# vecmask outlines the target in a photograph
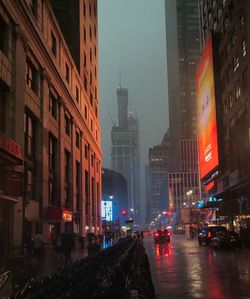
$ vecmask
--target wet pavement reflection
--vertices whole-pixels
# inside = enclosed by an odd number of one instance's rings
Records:
[[[144,243],[149,259],[151,268],[152,278],[155,286],[157,298],[176,299],[194,298],[205,299],[250,299],[250,250],[232,251],[213,250],[212,248],[204,246],[199,246],[197,240],[188,240],[183,236],[173,236],[170,243],[155,244],[152,238],[148,237],[144,239]]]

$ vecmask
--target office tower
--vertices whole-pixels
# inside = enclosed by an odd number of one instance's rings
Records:
[[[197,120],[196,115],[195,78],[195,74],[196,68],[200,54],[199,31],[198,5],[196,0],[166,0],[165,4],[166,16],[166,30],[167,52],[168,86],[169,109],[170,131],[170,150],[172,158],[170,162],[170,171],[181,171],[180,158],[180,138],[189,138],[195,136],[197,132],[196,123]]]
[[[112,169],[123,174],[127,181],[128,187],[128,200],[129,208],[133,214],[133,217],[138,221],[140,217],[139,213],[140,199],[140,182],[139,159],[139,138],[138,121],[137,116],[130,112],[128,114],[128,90],[120,86],[117,89],[118,113],[118,126],[114,125],[111,132],[112,146],[111,156],[112,160]]]
[[[101,160],[97,65],[97,1],[60,1],[60,7],[56,8],[56,1],[29,0],[25,1],[6,1],[0,3],[0,70],[1,92],[0,119],[0,170],[1,174],[0,199],[0,228],[1,256],[8,255],[13,247],[17,248],[30,240],[38,230],[42,232],[46,242],[51,243],[53,238],[57,237],[67,227],[73,231],[80,237],[84,237],[89,232],[101,234],[100,200],[101,196]],[[61,17],[65,17],[67,26],[71,30],[67,33],[58,14],[55,14],[53,8],[58,13],[60,9]],[[24,185],[20,191],[19,176],[24,177]],[[75,36],[79,36],[79,43],[72,48]],[[69,2],[73,5],[68,12]],[[67,17],[69,12],[74,18]],[[82,29],[88,25],[86,32]],[[75,34],[74,38],[69,33]]]
[[[250,60],[249,49],[250,26],[249,21],[250,2],[246,0],[234,1],[199,1],[200,19],[200,31],[202,51],[205,56],[210,46],[212,50],[211,64],[213,68],[214,82],[214,86],[216,114],[213,114],[217,124],[216,133],[217,131],[218,160],[209,171],[205,171],[205,163],[200,164],[203,174],[202,178],[205,184],[210,197],[220,199],[220,213],[226,220],[224,221],[237,230],[240,225],[245,226],[249,224],[248,216],[250,213],[250,173],[249,150],[250,105],[249,98],[250,87],[249,80],[249,64]],[[202,155],[199,159],[203,160]]]
[[[151,201],[150,203],[151,207],[151,219],[155,218],[159,213],[161,214],[160,196],[161,192],[161,188],[164,181],[167,177],[169,161],[170,160],[169,151],[169,137],[168,132],[165,134],[161,144],[149,149],[149,173],[150,171]]]

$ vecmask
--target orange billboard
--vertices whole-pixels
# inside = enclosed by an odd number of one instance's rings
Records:
[[[213,58],[212,37],[211,35],[207,42],[205,47],[197,69],[196,76],[196,83],[197,105],[198,129],[198,141],[199,151],[200,173],[200,177],[203,178],[215,168],[217,167],[219,162],[218,155],[217,125],[216,118],[215,92],[214,77]]]

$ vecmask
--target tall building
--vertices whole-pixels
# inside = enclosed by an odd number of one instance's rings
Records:
[[[203,54],[206,55],[208,47],[212,42],[212,63],[214,70],[214,78],[215,100],[217,128],[218,160],[215,166],[204,172],[203,179],[209,190],[209,196],[215,196],[223,200],[221,212],[224,218],[226,215],[227,222],[233,224],[237,227],[249,224],[250,206],[250,164],[249,160],[250,148],[250,139],[249,135],[250,119],[250,103],[249,99],[250,85],[248,72],[250,60],[249,50],[250,26],[249,18],[250,2],[246,0],[234,1],[213,1],[199,0],[200,20],[200,31]]]
[[[170,171],[181,171],[180,158],[180,138],[189,138],[195,136],[197,132],[196,123],[197,125],[196,108],[195,83],[195,76],[196,68],[200,54],[199,29],[198,5],[196,0],[165,0],[166,20],[167,61],[168,75],[168,88],[169,108],[170,130],[170,153],[171,151]]]
[[[161,188],[163,183],[167,176],[170,156],[169,155],[169,137],[168,133],[165,133],[164,137],[160,145],[155,146],[149,149],[149,173],[150,171],[151,201],[150,203],[151,207],[151,219],[155,218],[158,214],[162,212],[161,209],[160,200]]]
[[[0,117],[0,171],[1,175],[0,194],[0,228],[1,256],[7,255],[14,246],[16,248],[33,237],[37,230],[41,230],[47,243],[67,227],[80,236],[85,236],[87,232],[101,233],[100,199],[101,195],[101,160],[97,65],[97,0],[74,1],[69,11],[65,0],[58,9],[56,1],[41,0],[27,1],[5,1],[0,4],[0,76],[1,94]],[[67,33],[59,18],[65,18],[68,28],[75,28]],[[20,192],[19,174],[25,178]],[[79,41],[72,50],[76,35]],[[57,18],[53,9],[61,14]],[[10,188],[10,181],[15,188]]]
[[[130,112],[128,114],[128,89],[120,87],[117,88],[118,114],[118,126],[114,125],[111,132],[112,146],[111,154],[112,164],[112,169],[123,174],[127,181],[128,189],[128,199],[129,209],[132,209],[133,215],[138,222],[139,218],[140,196],[140,183],[139,176],[140,178],[139,161],[139,138],[138,121],[137,117]]]

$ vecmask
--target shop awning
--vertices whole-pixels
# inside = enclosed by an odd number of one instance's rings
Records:
[[[0,162],[3,161],[7,164],[11,164],[18,165],[23,163],[23,159],[22,157],[20,145],[15,142],[7,136],[0,132]]]

